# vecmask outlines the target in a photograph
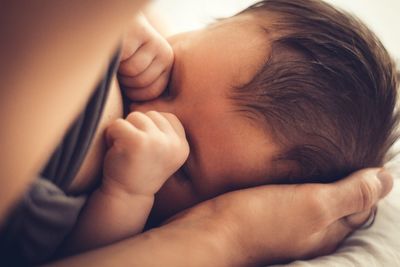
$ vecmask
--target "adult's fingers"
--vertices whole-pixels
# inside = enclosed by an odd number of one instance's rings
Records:
[[[351,215],[345,217],[341,219],[342,224],[351,229],[351,230],[355,230],[359,228],[364,224],[366,224],[362,227],[367,227],[371,226],[375,219],[375,218],[377,211],[377,207],[375,206],[369,210]]]
[[[380,169],[366,169],[354,173],[348,177],[335,183],[329,185],[328,196],[326,197],[327,203],[326,203],[331,211],[330,218],[332,223],[340,218],[361,213],[370,211],[371,208],[376,205],[378,201],[389,193],[393,185],[393,179],[391,175],[385,171]]]
[[[332,253],[345,238],[355,230],[359,229],[364,223],[367,223],[367,227],[373,224],[376,214],[378,208],[374,207],[369,210],[345,217],[340,219],[329,225],[322,236],[321,247],[314,254],[310,254],[307,258],[312,258],[319,255],[324,255]],[[328,240],[325,243],[324,240]]]

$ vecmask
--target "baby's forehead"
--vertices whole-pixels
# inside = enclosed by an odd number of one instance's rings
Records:
[[[217,21],[206,28],[208,32],[219,36],[227,40],[226,45],[218,47],[223,55],[229,47],[237,46],[237,49],[231,57],[239,57],[246,54],[246,58],[236,61],[234,67],[235,74],[232,78],[231,85],[235,87],[240,87],[251,81],[259,70],[262,68],[267,61],[269,57],[271,49],[271,44],[268,33],[264,29],[260,22],[260,19],[252,14],[241,14],[236,16],[227,18]],[[247,74],[250,71],[252,75]]]
[[[266,17],[262,12],[251,11],[242,13],[229,17],[224,18],[220,18],[208,24],[206,28],[211,30],[225,27],[230,28],[233,30],[237,29],[239,27],[243,27],[247,29],[258,28],[260,35],[265,36],[268,32],[268,25],[272,23],[273,19],[272,20],[273,15],[271,18]]]

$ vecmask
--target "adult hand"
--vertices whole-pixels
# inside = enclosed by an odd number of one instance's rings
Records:
[[[174,58],[173,51],[171,47],[164,37],[153,28],[141,12],[139,15],[134,18],[124,39],[121,54],[121,61],[118,72],[118,79],[128,98],[134,101],[145,101],[153,99],[159,96],[164,90],[167,85]]]
[[[332,252],[345,237],[368,218],[372,207],[389,192],[392,186],[392,177],[383,171],[377,176],[378,169],[370,169],[357,172],[341,181],[331,184],[274,185],[264,186],[231,192],[200,204],[179,214],[167,222],[164,226],[156,228],[129,239],[55,263],[55,266],[78,266],[84,265],[109,266],[131,266],[133,261],[137,266],[154,266],[158,265],[179,266],[247,266],[289,261],[295,259],[304,259]]]
[[[171,218],[164,227],[194,229],[205,228],[214,237],[215,247],[218,248],[215,253],[222,256],[223,265],[231,266],[242,265],[268,264],[290,261],[296,259],[306,259],[333,252],[344,238],[369,218],[371,211],[380,199],[387,195],[392,187],[392,177],[384,171],[378,173],[379,169],[366,169],[353,174],[343,180],[330,184],[272,185],[253,188],[231,192],[200,204]]]

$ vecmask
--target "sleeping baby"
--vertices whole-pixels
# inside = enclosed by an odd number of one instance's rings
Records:
[[[157,65],[158,57],[146,57],[144,52],[155,48],[132,36],[129,43],[125,42],[119,74],[127,97],[134,101],[131,106],[132,112],[124,119],[118,119],[108,127],[106,135],[108,149],[104,162],[102,184],[91,195],[67,243],[70,251],[76,252],[108,244],[142,232],[145,226],[154,227],[181,211],[198,203],[229,191],[266,184],[285,183],[331,182],[361,168],[382,166],[386,152],[396,138],[394,132],[398,118],[396,110],[397,81],[394,63],[376,36],[357,19],[320,1],[310,0],[264,0],[246,9],[235,16],[220,20],[203,29],[174,36],[168,40],[173,50],[174,59],[167,87],[161,94],[145,95],[168,77],[169,69],[165,71]],[[141,29],[152,31],[148,23],[142,21]],[[139,44],[133,49],[133,41]]]

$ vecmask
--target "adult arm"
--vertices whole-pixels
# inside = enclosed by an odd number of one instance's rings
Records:
[[[262,186],[228,193],[203,203],[178,215],[163,226],[144,233],[136,237],[55,263],[51,266],[65,266],[89,264],[99,266],[158,266],[162,265],[175,266],[245,266],[289,261],[295,259],[304,259],[332,252],[345,237],[354,230],[354,225],[359,225],[368,218],[371,208],[390,191],[392,184],[392,177],[383,171],[377,176],[378,169],[371,169],[358,172],[343,180],[332,184],[315,184]]]
[[[116,49],[125,27],[136,10],[142,5],[145,0],[93,1],[27,1],[3,1],[0,6],[0,35],[2,39],[0,43],[0,83],[3,87],[0,91],[0,147],[2,152],[0,156],[0,225],[12,205],[40,170],[67,128],[86,103],[98,79],[108,64],[112,54]]]

